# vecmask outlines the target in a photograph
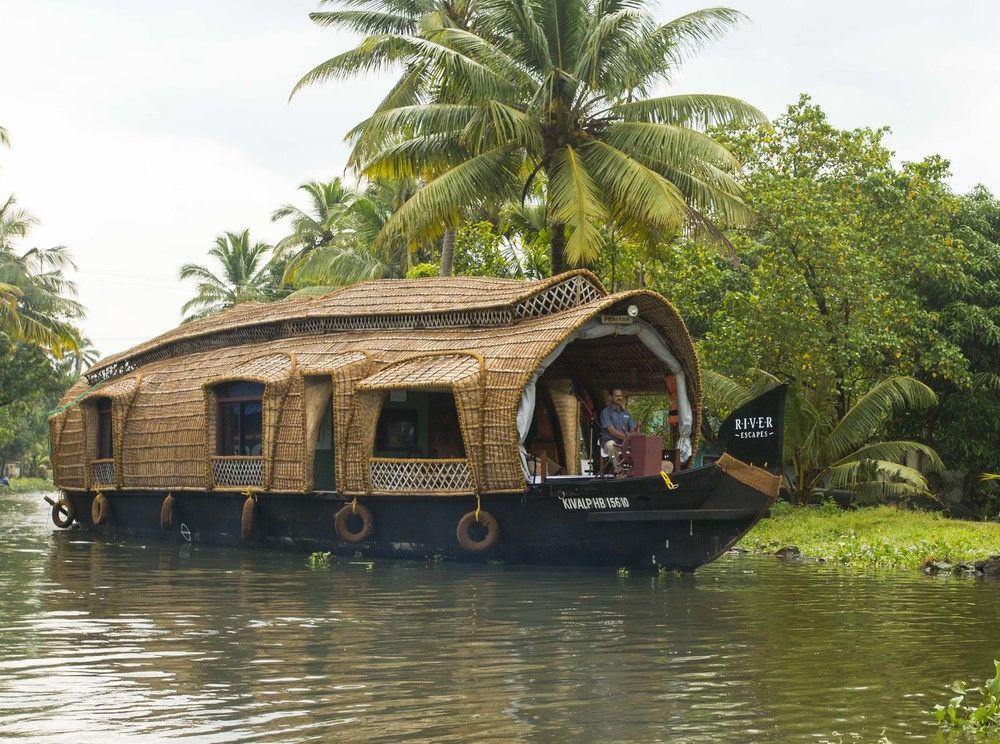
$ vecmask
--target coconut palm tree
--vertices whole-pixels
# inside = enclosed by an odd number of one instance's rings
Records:
[[[179,271],[179,279],[193,279],[197,281],[197,294],[181,307],[186,322],[212,314],[244,302],[253,301],[268,301],[273,299],[274,287],[273,276],[267,261],[267,254],[271,252],[272,246],[261,242],[251,243],[248,229],[240,233],[227,232],[217,237],[214,246],[208,252],[210,257],[216,259],[222,270],[220,274],[213,273],[212,269],[203,265],[190,263],[184,264]]]
[[[349,218],[350,240],[340,241],[312,252],[297,269],[297,278],[300,284],[311,285],[295,294],[313,294],[330,291],[339,286],[372,279],[403,277],[413,264],[426,259],[429,245],[398,236],[394,239],[382,242],[376,250],[375,241],[393,215],[417,190],[417,182],[411,178],[394,181],[380,181],[371,183],[352,203]]]
[[[72,321],[83,317],[84,313],[81,305],[72,298],[76,295],[76,285],[65,277],[66,270],[76,268],[67,249],[61,246],[47,249],[34,248],[19,253],[15,248],[15,242],[26,237],[37,220],[25,210],[17,207],[15,198],[11,196],[0,207],[0,332],[43,348],[59,359],[68,353],[77,353],[80,347],[80,336]]]
[[[468,0],[343,0],[344,9],[310,13],[310,19],[321,26],[338,28],[365,35],[376,34],[393,34],[420,35],[422,23],[429,22],[434,27],[443,25],[448,27],[467,28],[472,15],[473,3]],[[410,63],[378,107],[376,112],[419,103],[422,97],[428,97],[434,82],[427,65]],[[440,275],[447,276],[452,275],[456,234],[454,226],[445,224],[441,238]],[[431,169],[419,175],[428,181],[438,175],[437,170]],[[334,5],[339,0],[320,0],[321,5]],[[302,86],[300,82],[291,95]]]
[[[872,500],[930,495],[924,473],[905,465],[907,455],[914,453],[922,456],[933,471],[943,469],[940,458],[931,447],[917,442],[903,441],[880,441],[879,436],[892,413],[934,406],[938,399],[930,388],[913,378],[901,376],[881,380],[851,406],[842,418],[837,419],[835,403],[826,392],[807,388],[796,382],[789,386],[785,417],[784,465],[793,473],[784,484],[796,503],[805,503],[817,488],[843,488],[852,490],[862,498]],[[713,412],[723,415],[780,382],[776,377],[760,370],[754,370],[752,383],[747,386],[712,370],[705,370],[703,380],[707,405]]]
[[[653,96],[656,85],[669,80],[689,54],[744,20],[741,13],[723,8],[698,11],[659,25],[648,12],[650,1],[594,0],[483,0],[469,12],[464,27],[435,12],[419,19],[416,32],[379,17],[372,7],[383,3],[357,3],[377,30],[354,49],[316,66],[296,87],[402,64],[405,74],[389,96],[408,102],[382,106],[348,134],[354,146],[350,164],[371,178],[436,175],[385,225],[380,241],[399,234],[426,236],[457,224],[464,209],[521,197],[541,173],[546,186],[553,272],[562,271],[567,261],[578,264],[594,261],[602,246],[601,224],[612,223],[619,232],[652,241],[692,220],[715,220],[729,225],[743,222],[749,215],[733,177],[739,165],[729,151],[702,131],[711,123],[765,120],[759,111],[738,99],[710,94]]]
[[[272,221],[290,219],[292,232],[276,244],[274,254],[277,260],[286,260],[283,281],[290,284],[295,282],[297,271],[312,252],[318,249],[344,242],[350,234],[351,208],[358,195],[356,191],[345,186],[339,177],[327,182],[309,182],[298,187],[309,195],[310,206],[308,212],[292,204],[283,205],[272,214]]]

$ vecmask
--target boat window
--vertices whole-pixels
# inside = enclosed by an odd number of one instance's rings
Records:
[[[465,459],[465,452],[454,395],[450,392],[433,392],[413,390],[392,390],[383,406],[376,430],[375,457],[427,459]]]
[[[112,399],[108,398],[98,398],[96,403],[97,413],[97,446],[96,459],[113,459]]]
[[[264,384],[240,381],[217,386],[216,390],[218,430],[216,454],[222,456],[260,456],[262,451],[262,421]]]

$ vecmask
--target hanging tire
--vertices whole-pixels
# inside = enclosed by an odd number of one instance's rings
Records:
[[[102,493],[98,493],[95,497],[92,503],[91,514],[93,525],[101,525],[106,522],[110,514],[111,507],[108,498]]]
[[[344,541],[351,543],[361,543],[368,539],[374,530],[374,520],[372,512],[365,506],[359,503],[354,502],[345,505],[336,514],[334,518],[334,525],[337,536]],[[350,519],[353,515],[361,519],[361,529],[357,532],[350,530]]]
[[[67,497],[63,496],[52,506],[52,520],[55,525],[62,529],[66,529],[72,524],[75,519],[75,508],[72,502]]]
[[[475,511],[468,512],[459,521],[456,533],[458,542],[463,549],[472,552],[482,552],[494,546],[499,538],[499,525],[496,519],[487,511],[480,509],[478,515],[478,519]],[[472,531],[477,523],[486,531],[481,539],[477,539],[473,536]]]
[[[161,529],[165,531],[173,529],[175,524],[175,499],[171,494],[167,494],[163,501],[161,508],[160,521]]]
[[[241,535],[244,540],[250,540],[254,534],[255,528],[257,508],[257,502],[252,496],[245,499],[242,510],[241,525]]]

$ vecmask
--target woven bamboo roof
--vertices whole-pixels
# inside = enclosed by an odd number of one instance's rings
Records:
[[[190,352],[214,337],[222,347],[246,340],[264,340],[303,333],[385,327],[410,323],[413,327],[506,325],[523,318],[555,312],[607,296],[607,292],[596,277],[586,270],[574,270],[547,279],[532,281],[478,277],[440,277],[362,282],[325,295],[298,297],[272,303],[243,303],[225,311],[183,325],[126,351],[100,360],[85,374],[92,383],[118,375],[162,358]],[[257,331],[257,338],[236,338],[234,334],[246,335],[249,328]],[[339,319],[349,322],[323,327],[319,320],[335,321]]]

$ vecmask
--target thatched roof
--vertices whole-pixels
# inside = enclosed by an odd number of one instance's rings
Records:
[[[599,280],[587,271],[577,270],[544,280],[530,281],[476,277],[442,277],[405,280],[385,280],[359,283],[326,295],[299,297],[272,303],[243,303],[225,311],[180,326],[149,341],[99,361],[85,374],[92,383],[127,372],[152,361],[214,345],[219,347],[247,341],[261,341],[285,336],[339,330],[354,330],[387,328],[507,325],[519,319],[561,310],[607,295]]]

